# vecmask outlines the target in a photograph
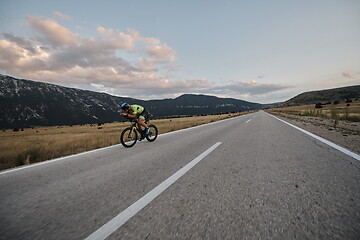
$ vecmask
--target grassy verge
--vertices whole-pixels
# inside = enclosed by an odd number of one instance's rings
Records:
[[[15,132],[12,130],[0,131],[0,170],[43,161],[55,158],[83,152],[112,145],[119,143],[119,138],[120,134],[124,128],[129,126],[129,123],[117,123],[111,123],[100,125],[66,126],[48,127],[30,128]],[[158,127],[160,134],[177,130],[191,127],[216,121],[249,113],[250,112],[244,112],[240,113],[235,113],[219,115],[215,115],[191,117],[154,120],[150,122]]]
[[[351,103],[345,103],[345,102],[337,104],[338,105],[330,104],[322,105],[322,108],[315,108],[315,104],[309,105],[296,106],[288,107],[274,108],[267,110],[270,112],[276,114],[283,114],[299,116],[304,116],[317,117],[325,119],[330,119],[334,120],[335,126],[339,120],[343,120],[351,122],[360,122],[360,101],[355,101]]]
[[[326,128],[331,131],[335,129],[341,131],[345,134],[357,135],[360,134],[360,101],[355,101],[350,104],[346,103],[341,103],[336,105],[330,104],[322,105],[322,108],[315,108],[315,104],[311,105],[306,105],[287,107],[281,107],[268,109],[267,111],[278,116],[297,121],[312,124],[316,126],[321,126]]]

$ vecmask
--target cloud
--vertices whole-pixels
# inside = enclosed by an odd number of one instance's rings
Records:
[[[129,28],[127,29],[127,33],[121,32],[111,29],[107,29],[101,26],[98,26],[97,29],[98,33],[104,38],[105,38],[108,45],[114,48],[120,49],[124,49],[129,50],[133,49],[136,43],[139,42],[146,44],[150,44],[155,45],[161,43],[158,39],[150,37],[144,37],[137,31],[133,29]]]
[[[143,79],[141,83],[138,87],[127,88],[127,86],[121,86],[117,83],[114,83],[108,91],[114,94],[121,96],[136,97],[143,99],[150,99],[159,98],[159,96],[166,97],[175,97],[181,94],[188,93],[199,93],[206,92],[205,90],[209,85],[207,79],[188,79],[175,81],[170,79],[169,76],[164,75],[157,77],[151,74],[147,75],[137,76],[142,79]]]
[[[52,13],[54,14],[53,15],[61,19],[62,20],[73,20],[71,17],[61,13],[57,11],[56,11]]]
[[[44,43],[47,43],[54,47],[66,45],[67,46],[75,46],[77,41],[80,39],[80,36],[71,32],[71,31],[66,28],[62,26],[54,20],[52,19],[48,19],[40,18],[35,16],[27,15],[26,18],[30,27],[41,34],[45,37],[45,39]]]
[[[103,41],[104,45],[111,49],[122,49],[129,50],[133,48],[135,43],[135,41],[134,37],[129,34],[124,33],[120,32],[118,33],[116,32],[112,29],[106,29],[103,27],[99,26],[97,29],[98,33],[104,38],[107,40]]]
[[[140,63],[138,65],[139,69],[144,72],[155,72],[159,71],[159,69],[156,64],[157,64],[156,61],[153,60],[149,58],[141,57],[139,59]]]
[[[246,96],[253,95],[261,95],[269,93],[286,89],[291,88],[291,86],[276,84],[268,84],[258,83],[257,81],[253,80],[248,82],[240,81],[234,81],[230,84],[222,86],[215,87],[210,90],[214,93],[223,94],[232,94],[234,93]]]
[[[0,40],[0,65],[2,69],[7,69],[11,68],[12,64],[12,63],[16,63],[19,58],[20,58],[22,54],[21,52],[21,48],[18,47],[17,44],[13,44],[10,42],[6,40]]]
[[[91,37],[84,37],[63,26],[54,19],[26,15],[27,25],[34,31],[32,36],[18,36],[8,33],[2,33],[0,41],[0,70],[11,75],[24,78],[95,90],[105,91],[117,95],[148,98],[153,97],[178,95],[184,93],[201,93],[225,96],[241,96],[249,98],[254,95],[261,95],[285,89],[290,87],[276,84],[262,84],[255,81],[246,82],[240,81],[233,81],[226,85],[220,85],[210,84],[206,78],[190,78],[186,79],[175,76],[174,72],[184,68],[184,66],[177,64],[176,50],[154,37],[143,36],[139,31],[128,27],[125,31],[108,28],[98,25],[95,30],[96,35]],[[71,19],[67,16],[57,12],[53,14],[62,19]]]
[[[165,44],[162,45],[148,46],[147,49],[148,54],[151,56],[168,61],[169,62],[175,62],[176,60],[176,51],[170,47]]]
[[[20,47],[28,51],[29,51],[34,54],[36,53],[36,51],[31,42],[23,38],[15,36],[11,34],[7,33],[3,33],[4,38],[10,42],[14,43]]]
[[[98,35],[93,37],[83,37],[63,26],[54,19],[40,17],[29,15],[26,16],[27,26],[34,30],[34,35],[25,37],[17,36],[7,33],[2,34],[3,38],[0,42],[0,69],[13,75],[30,79],[69,85],[76,85],[89,88],[107,90],[124,94],[133,93],[145,95],[150,92],[154,94],[166,94],[199,91],[208,86],[206,79],[196,79],[176,80],[171,72],[179,69],[179,65],[174,65],[176,58],[176,51],[166,44],[161,43],[159,39],[152,37],[144,37],[140,32],[128,27],[125,32],[100,26],[96,28]],[[122,50],[137,57],[130,60],[120,57]],[[53,14],[58,17],[63,16],[59,13]]]

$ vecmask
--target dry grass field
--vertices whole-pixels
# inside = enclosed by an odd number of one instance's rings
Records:
[[[344,120],[352,122],[360,122],[360,100],[349,103],[342,102],[336,105],[330,104],[322,105],[323,108],[315,108],[315,104],[309,105],[294,106],[290,107],[273,108],[268,110],[270,112],[279,114],[284,113],[282,114],[287,114],[299,116],[308,116],[324,118],[325,119]]]
[[[122,123],[112,123],[104,124],[100,126],[96,125],[68,126],[44,127],[23,129],[19,131],[5,130],[0,132],[0,169],[5,169],[47,160],[91,150],[116,144],[120,142],[119,136],[124,128],[128,127],[130,123]],[[191,127],[216,121],[249,113],[250,112],[243,112],[241,113],[235,113],[219,115],[215,115],[191,117],[178,118],[154,120],[150,122],[157,126],[160,134],[177,130]]]
[[[290,119],[305,122],[311,123],[320,126],[324,126],[331,130],[335,129],[344,131],[348,133],[355,134],[360,134],[360,101],[358,100],[349,103],[343,102],[335,105],[331,104],[322,105],[323,108],[315,108],[315,104],[298,106],[284,107],[273,108],[266,110],[269,112],[276,115]]]

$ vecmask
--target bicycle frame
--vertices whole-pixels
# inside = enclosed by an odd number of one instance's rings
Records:
[[[128,137],[130,138],[132,132],[135,131],[136,131],[140,134],[141,138],[145,138],[145,136],[143,132],[144,131],[140,129],[137,125],[137,121],[131,121],[131,131],[129,133]]]

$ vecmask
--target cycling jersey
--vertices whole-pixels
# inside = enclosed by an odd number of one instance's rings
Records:
[[[130,114],[137,114],[135,115],[141,114],[144,110],[145,108],[139,105],[131,105],[129,111]]]

